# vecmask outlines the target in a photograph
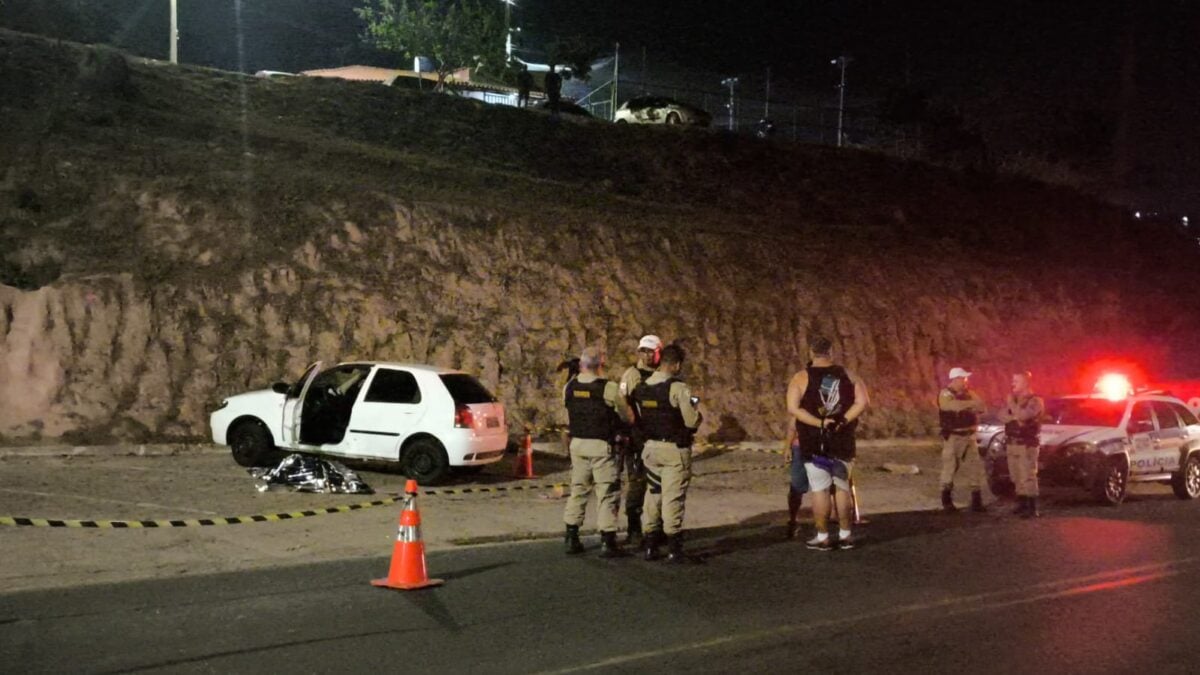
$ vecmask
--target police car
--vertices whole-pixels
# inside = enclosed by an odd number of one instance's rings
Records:
[[[234,461],[246,467],[276,462],[281,451],[310,453],[397,463],[405,474],[425,485],[441,481],[454,466],[468,470],[501,460],[509,442],[504,407],[475,377],[463,372],[424,365],[371,362],[347,362],[328,367],[317,361],[295,383],[276,383],[272,388],[227,397],[210,417],[212,437],[215,444],[230,446]]]
[[[1200,498],[1200,420],[1181,400],[1161,392],[1148,391],[1135,393],[1102,393],[1048,399],[1040,436],[1039,479],[1043,484],[1080,486],[1089,490],[1102,503],[1115,506],[1124,500],[1130,482],[1157,482],[1169,484],[1180,499]],[[996,494],[1012,493],[1012,485],[1008,472],[1004,442],[989,445],[986,460],[989,483]]]

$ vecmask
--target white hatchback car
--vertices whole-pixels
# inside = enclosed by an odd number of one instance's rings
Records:
[[[397,462],[407,476],[427,485],[443,480],[452,467],[475,468],[501,460],[509,442],[504,407],[475,377],[463,372],[422,365],[369,362],[347,362],[325,369],[320,362],[310,366],[294,384],[277,383],[271,388],[228,397],[210,417],[213,443],[230,446],[234,460],[242,466],[258,466],[278,457],[279,451],[323,454],[346,458]]]

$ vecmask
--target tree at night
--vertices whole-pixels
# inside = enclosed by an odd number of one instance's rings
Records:
[[[383,51],[403,55],[407,60],[419,56],[431,57],[435,63],[439,90],[443,89],[449,75],[460,68],[469,67],[498,74],[505,68],[505,32],[503,16],[499,3],[484,3],[479,0],[368,0],[356,12],[367,24],[364,40],[372,46]]]

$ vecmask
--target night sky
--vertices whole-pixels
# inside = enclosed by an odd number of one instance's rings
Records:
[[[1003,152],[1025,151],[1086,163],[1091,171],[1111,175],[1114,194],[1144,208],[1200,213],[1200,132],[1195,129],[1200,96],[1200,7],[1188,0],[1009,0],[1002,2],[917,0],[521,0],[515,14],[528,49],[556,37],[585,35],[603,44],[621,43],[624,77],[640,79],[645,49],[646,78],[684,78],[688,86],[719,87],[720,77],[738,75],[747,91],[761,91],[767,66],[773,71],[773,98],[785,101],[832,96],[837,74],[828,61],[839,54],[852,55],[847,94],[857,101],[875,101],[905,87],[950,100],[988,134],[988,143]],[[186,62],[248,72],[263,69],[292,71],[352,63],[390,63],[390,58],[372,53],[356,40],[362,28],[352,10],[358,0],[181,0],[181,58]],[[108,35],[96,38],[148,56],[165,56],[168,0],[92,0],[92,4],[109,8],[94,30]],[[0,16],[9,26],[24,8],[78,0],[8,0]],[[1098,132],[1082,139],[1079,131],[1095,128]],[[244,51],[237,50],[239,27]]]

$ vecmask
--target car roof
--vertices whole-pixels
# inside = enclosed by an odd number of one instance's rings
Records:
[[[337,363],[338,366],[345,365],[366,365],[379,366],[440,374],[446,374],[463,373],[460,370],[430,365],[404,362],[368,361],[349,361]]]

